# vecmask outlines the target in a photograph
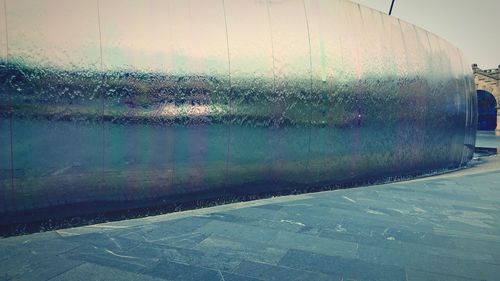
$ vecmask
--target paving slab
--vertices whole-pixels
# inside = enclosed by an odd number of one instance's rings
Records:
[[[51,279],[53,281],[65,281],[69,280],[74,281],[99,281],[106,280],[129,281],[137,280],[148,281],[160,281],[166,279],[161,279],[142,274],[119,270],[117,269],[99,265],[92,263],[84,263]]]

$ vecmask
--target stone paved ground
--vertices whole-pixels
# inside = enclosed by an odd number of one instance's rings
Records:
[[[472,168],[444,175],[390,184],[267,199],[150,217],[0,239],[0,280],[261,280],[440,280],[500,280],[500,156],[485,157],[485,162]],[[485,135],[489,146],[499,144],[499,139]]]

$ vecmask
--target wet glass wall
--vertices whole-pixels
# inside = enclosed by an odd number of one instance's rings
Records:
[[[12,177],[11,154],[11,127],[10,106],[11,108],[10,96],[6,91],[7,81],[6,76],[7,68],[7,45],[5,11],[5,5],[4,0],[0,1],[0,80],[0,148],[0,213],[11,208],[6,199],[6,195],[12,192]]]
[[[475,140],[476,104],[471,71],[459,50],[435,35],[398,19],[344,0],[289,0],[285,1],[221,0],[158,0],[136,1],[110,0],[85,1],[46,0],[0,0],[0,178],[1,212],[86,203],[133,202],[174,198],[179,195],[214,197],[222,195],[325,186],[439,171],[462,166],[471,159]]]

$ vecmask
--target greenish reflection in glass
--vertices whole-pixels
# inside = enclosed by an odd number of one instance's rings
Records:
[[[289,0],[285,1],[221,0],[152,0],[140,1],[100,0],[95,2],[54,0],[35,2],[28,0],[1,0],[0,17],[0,110],[0,189],[3,202],[15,202],[0,212],[82,203],[115,202],[141,203],[168,201],[183,195],[195,198],[338,185],[440,171],[464,166],[471,158],[475,140],[476,103],[471,72],[460,51],[442,39],[408,23],[344,0]]]

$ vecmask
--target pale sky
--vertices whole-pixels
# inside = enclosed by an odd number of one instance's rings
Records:
[[[479,67],[483,69],[496,68],[500,63],[500,0],[395,0],[392,15],[423,28],[447,40],[462,50],[466,58],[472,63],[477,63]],[[391,0],[351,0],[353,1],[380,11],[388,13],[391,4]]]

